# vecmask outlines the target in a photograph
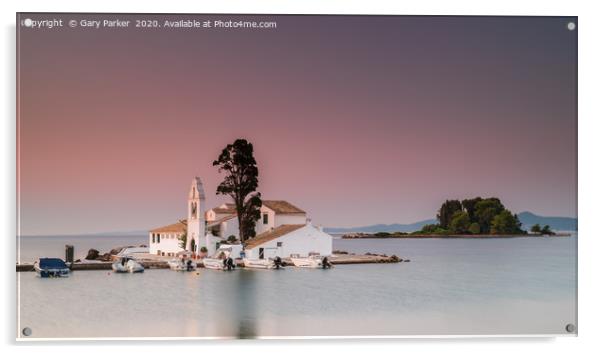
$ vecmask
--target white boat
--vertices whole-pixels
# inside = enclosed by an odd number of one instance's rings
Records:
[[[197,263],[193,259],[193,253],[189,251],[182,251],[177,253],[175,258],[167,262],[171,270],[180,271],[195,271],[197,268]]]
[[[307,268],[329,268],[333,265],[328,261],[327,257],[317,255],[313,255],[308,257],[291,257],[291,261],[296,267]]]
[[[235,269],[234,259],[241,253],[242,249],[242,245],[221,245],[216,251],[212,257],[204,258],[203,261],[203,266],[208,269],[223,270],[231,270]]]
[[[209,269],[220,270],[225,270],[224,259],[212,258],[204,258],[203,260],[203,264],[205,268]]]
[[[197,263],[191,259],[185,259],[181,258],[183,259],[173,259],[167,262],[171,270],[180,271],[193,271],[197,269]]]
[[[144,271],[144,267],[133,259],[131,258],[123,258],[117,261],[112,264],[112,268],[114,272],[121,273],[139,273]]]
[[[245,268],[267,269],[276,269],[276,267],[275,263],[273,259],[254,259],[244,258],[243,261]]]

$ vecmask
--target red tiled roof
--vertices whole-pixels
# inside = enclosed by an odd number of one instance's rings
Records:
[[[286,201],[282,200],[262,200],[262,204],[272,210],[277,214],[305,214],[305,211],[297,207]]]
[[[183,233],[187,232],[187,221],[185,220],[181,220],[176,223],[156,228],[149,231],[149,232],[154,233]]]
[[[285,235],[289,233],[299,229],[305,226],[305,224],[287,224],[276,227],[272,230],[264,232],[245,242],[245,249],[251,249],[270,241]]]
[[[210,227],[218,225],[223,222],[231,219],[237,217],[237,215],[235,214],[231,214],[224,217],[211,221],[209,221],[207,226]]]

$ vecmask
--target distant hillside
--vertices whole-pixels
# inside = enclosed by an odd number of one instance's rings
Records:
[[[437,221],[433,219],[429,219],[410,224],[380,224],[350,228],[324,228],[325,232],[332,233],[339,233],[362,232],[370,233],[379,232],[393,232],[397,231],[402,232],[411,232],[419,230],[425,225],[430,224],[436,223]]]
[[[325,228],[325,232],[337,234],[342,233],[363,232],[367,233],[384,232],[393,232],[397,231],[402,232],[412,232],[420,230],[424,225],[437,223],[437,220],[433,219],[429,219],[410,224],[379,224],[349,228],[339,228],[333,227],[329,228]],[[518,216],[522,224],[523,229],[528,230],[535,224],[539,223],[541,226],[545,225],[549,225],[551,229],[555,230],[570,231],[577,231],[577,219],[568,217],[549,217],[541,216],[528,212],[520,212]]]
[[[530,212],[520,212],[518,216],[522,224],[522,229],[529,230],[534,224],[540,224],[541,226],[548,225],[554,230],[573,231],[577,231],[577,219],[568,217],[549,217],[541,216],[534,214]]]

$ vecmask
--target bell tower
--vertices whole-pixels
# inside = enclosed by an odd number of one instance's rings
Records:
[[[187,237],[186,250],[190,251],[196,254],[200,253],[201,242],[205,235],[205,196],[203,186],[200,177],[194,177],[188,196],[188,206],[187,229]],[[192,240],[194,240],[194,250],[193,247]]]

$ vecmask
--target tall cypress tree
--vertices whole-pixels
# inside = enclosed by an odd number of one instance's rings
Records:
[[[213,166],[217,166],[220,173],[225,172],[224,179],[217,188],[216,194],[220,194],[230,196],[235,204],[239,226],[239,234],[242,242],[255,236],[255,226],[260,217],[261,199],[261,194],[256,191],[258,186],[258,170],[256,161],[253,154],[253,145],[244,139],[238,139],[232,144],[228,144],[222,151],[217,160],[213,161]]]

